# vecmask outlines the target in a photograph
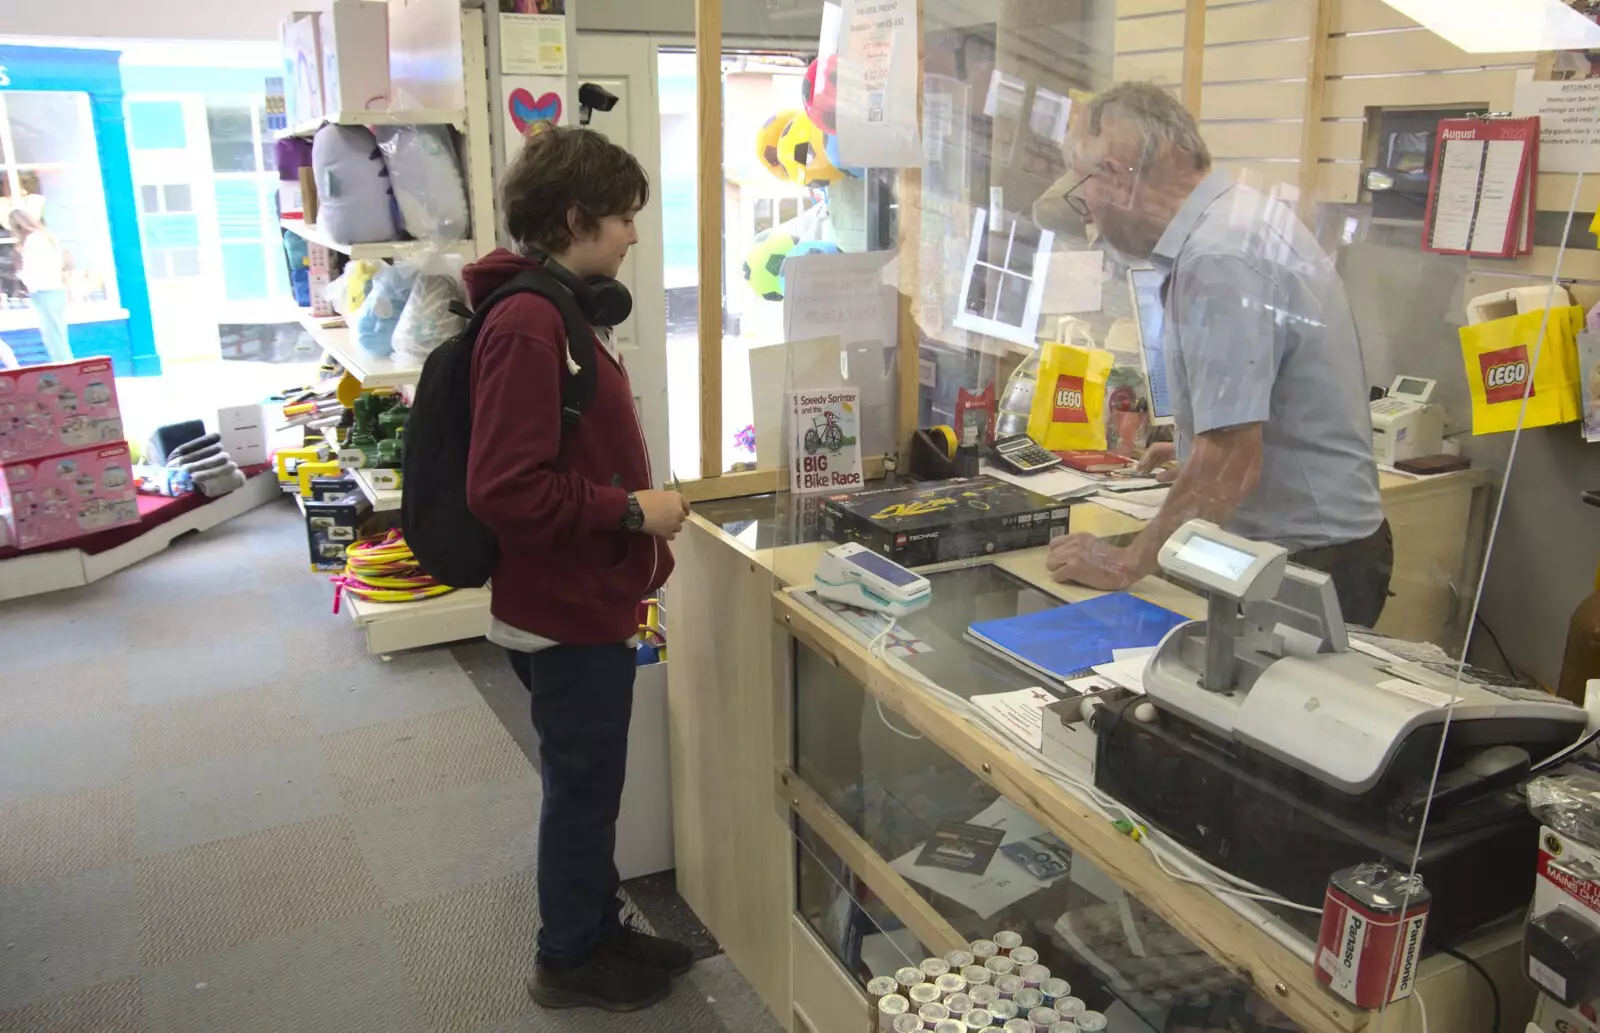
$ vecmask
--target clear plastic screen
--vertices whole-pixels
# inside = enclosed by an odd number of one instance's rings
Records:
[[[749,332],[754,467],[782,469],[787,485],[763,516],[777,588],[796,591],[829,627],[829,650],[856,648],[929,710],[856,678],[855,695],[806,691],[807,664],[796,670],[796,770],[890,862],[912,847],[903,816],[890,833],[849,810],[864,792],[895,797],[925,843],[944,821],[983,824],[991,798],[947,795],[919,811],[917,773],[955,765],[1087,857],[1083,821],[1120,822],[1144,853],[1104,877],[1211,962],[1237,971],[1265,953],[1240,1007],[1288,1028],[1331,1028],[1366,1010],[1402,1006],[1407,1029],[1432,1005],[1435,1029],[1488,1026],[1489,982],[1450,951],[1484,965],[1513,999],[1506,934],[1528,910],[1539,827],[1521,792],[1583,735],[1581,658],[1568,645],[1569,620],[1592,588],[1596,517],[1578,498],[1593,465],[1585,313],[1600,297],[1590,222],[1600,190],[1575,159],[1515,155],[1521,115],[1566,118],[1548,83],[1589,73],[1571,56],[1470,53],[1390,8],[1335,3],[1331,22],[1312,3],[1207,4],[1197,20],[1175,2],[968,5],[874,1],[783,13],[757,3],[726,5],[724,39],[799,60],[800,76],[771,80],[727,158],[755,168],[727,186],[728,309]],[[1086,755],[1069,764],[975,699],[1036,687],[1074,706],[1097,693],[1081,676],[976,641],[975,624],[1028,617],[1122,591],[1202,624],[1106,658],[1144,694],[1094,703]],[[1402,915],[1428,890],[1429,937],[1362,962],[1411,972],[1399,989],[1360,990],[1318,952],[1322,910],[1334,874],[1368,863],[1393,871]],[[821,552],[842,541],[859,541],[931,579],[935,600],[924,612],[862,615],[809,591]],[[1161,546],[1192,519],[1287,561],[1282,583],[1237,606],[1162,568]],[[908,863],[902,877],[962,935],[980,935],[998,921],[931,888]],[[1031,765],[1058,795],[1020,798],[982,766],[987,756]],[[1155,1029],[1205,1029],[1233,1019],[1183,999],[1151,1013]],[[798,189],[804,196],[787,222],[736,222],[731,206]],[[1169,899],[1140,865],[1221,906],[1229,932],[1204,936],[1195,898]],[[1048,894],[1016,903],[1018,922],[1049,925],[1071,908]],[[1462,118],[1487,128],[1475,167],[1446,143]],[[1002,460],[990,446],[1024,435],[1045,455],[1032,470]],[[1021,580],[1030,603],[973,588],[978,568]],[[939,760],[912,756],[896,731],[928,739]],[[1089,965],[1112,987],[1130,971]],[[723,75],[732,123],[736,76]]]

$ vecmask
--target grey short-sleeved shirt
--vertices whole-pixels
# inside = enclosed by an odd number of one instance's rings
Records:
[[[1252,539],[1273,542],[1294,550],[1357,540],[1373,533],[1383,520],[1371,440],[1368,388],[1353,315],[1336,267],[1287,205],[1235,180],[1217,168],[1195,189],[1157,243],[1151,262],[1166,275],[1164,297],[1166,364],[1181,459],[1187,459],[1195,434],[1248,423],[1263,423],[1263,467],[1258,488],[1238,509],[1228,529]]]

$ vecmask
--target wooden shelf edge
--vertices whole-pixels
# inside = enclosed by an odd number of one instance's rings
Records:
[[[780,768],[775,775],[775,791],[779,807],[800,817],[894,913],[933,954],[968,947],[968,941],[869,844],[856,833],[798,774],[787,768]]]

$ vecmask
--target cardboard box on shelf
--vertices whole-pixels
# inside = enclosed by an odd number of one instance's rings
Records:
[[[112,364],[106,357],[0,371],[0,462],[18,461],[71,452],[95,445],[122,442],[123,434]]]
[[[372,507],[358,491],[352,494],[320,500],[309,500],[304,503],[311,571],[340,573],[345,568],[345,549],[355,541],[376,534],[377,528]]]
[[[387,109],[390,105],[390,81],[388,39],[388,4],[375,0],[333,0],[329,9],[319,15],[319,30],[323,69],[322,80],[325,108],[328,113]]]
[[[280,21],[279,36],[284,65],[286,118],[290,126],[320,117],[325,113],[319,15],[317,11],[295,11]]]
[[[139,516],[130,452],[125,442],[118,443],[32,460],[7,462],[0,466],[0,521],[6,523],[11,544],[21,549],[59,543],[113,527],[138,522]]]

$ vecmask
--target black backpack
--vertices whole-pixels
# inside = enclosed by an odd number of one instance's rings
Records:
[[[572,294],[541,267],[520,272],[485,298],[471,314],[466,329],[431,352],[425,360],[407,421],[403,467],[402,528],[406,543],[425,572],[438,582],[457,588],[480,587],[490,579],[498,552],[497,536],[468,508],[466,482],[472,427],[471,365],[476,338],[493,307],[514,294],[533,293],[556,305],[565,325],[568,352],[581,370],[563,377],[561,396],[563,430],[576,423],[596,392],[595,336]]]

